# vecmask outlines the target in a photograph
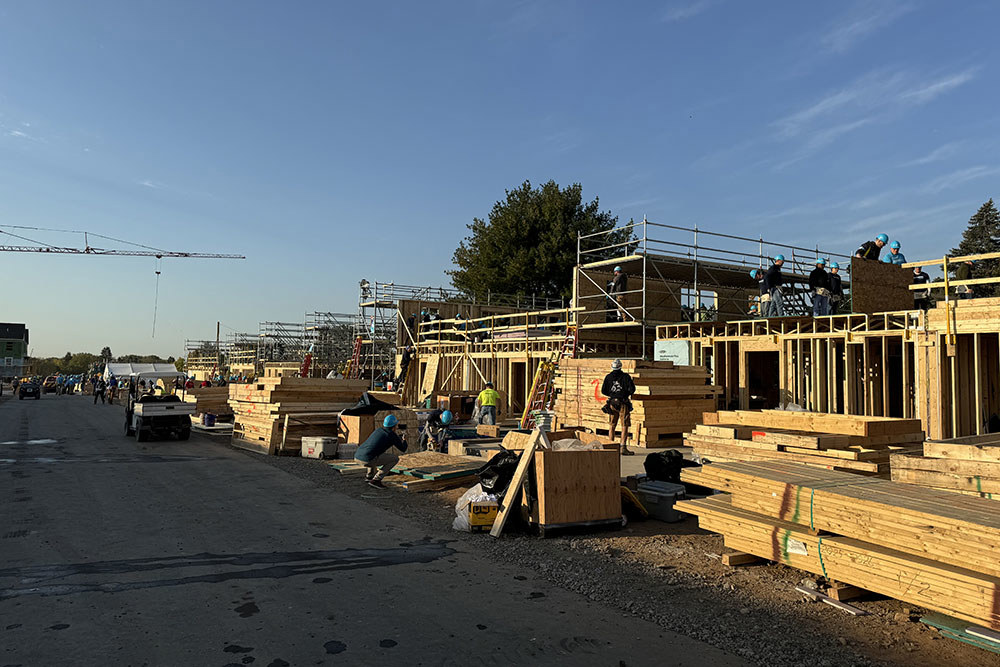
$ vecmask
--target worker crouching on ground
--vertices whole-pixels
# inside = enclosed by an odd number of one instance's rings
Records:
[[[825,269],[826,261],[822,258],[817,258],[815,262],[815,267],[811,272],[809,276],[809,285],[812,292],[813,316],[825,316],[830,314],[830,306],[831,284],[829,276]]]
[[[602,394],[608,398],[601,411],[609,415],[609,438],[614,439],[617,425],[620,420],[622,425],[621,448],[621,453],[625,455],[635,454],[627,448],[627,440],[631,424],[630,414],[632,410],[631,396],[637,391],[632,379],[628,374],[622,371],[622,362],[617,359],[612,362],[612,370],[605,378],[602,385]]]
[[[829,266],[830,294],[829,314],[834,315],[838,314],[840,305],[844,295],[842,284],[842,279],[838,272],[840,268],[838,262],[831,262]]]
[[[375,430],[356,451],[355,459],[365,465],[368,469],[365,480],[370,486],[377,488],[385,488],[382,480],[400,460],[393,448],[405,453],[407,447],[405,431],[401,437],[397,432],[399,427],[397,418],[390,414],[385,417],[382,427]]]
[[[418,451],[447,451],[447,442],[450,438],[449,426],[453,420],[453,413],[449,410],[434,410],[429,414],[423,430],[418,441]]]
[[[487,382],[484,388],[477,397],[476,404],[479,416],[478,423],[485,425],[495,425],[497,421],[497,408],[500,398],[499,393],[494,390],[494,386],[492,382]]]
[[[889,241],[887,234],[880,234],[872,241],[867,241],[858,248],[854,256],[866,260],[878,260],[882,249]]]
[[[914,307],[921,310],[927,311],[930,307],[930,291],[927,289],[923,290],[914,290]],[[922,270],[922,267],[918,266],[913,268],[912,284],[917,285],[926,284],[930,282],[930,278],[928,274]]]
[[[767,272],[764,278],[765,286],[767,290],[768,300],[766,304],[764,313],[766,317],[779,317],[784,316],[783,307],[783,276],[781,270],[785,260],[783,254],[779,254],[774,257],[773,263]]]
[[[890,248],[890,253],[885,256],[882,260],[885,263],[889,263],[899,265],[906,263],[906,258],[900,251],[901,245],[899,241],[892,241],[889,246]]]

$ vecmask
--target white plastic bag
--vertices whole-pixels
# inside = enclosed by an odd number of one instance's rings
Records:
[[[456,517],[453,521],[453,529],[465,532],[471,532],[471,527],[468,520],[468,508],[471,502],[497,502],[497,495],[486,493],[482,488],[481,484],[477,483],[460,496],[455,505]]]

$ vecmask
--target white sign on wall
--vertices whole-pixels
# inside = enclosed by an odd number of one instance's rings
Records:
[[[668,340],[666,341],[654,341],[654,361],[672,361],[676,365],[691,366],[691,343],[687,341]]]

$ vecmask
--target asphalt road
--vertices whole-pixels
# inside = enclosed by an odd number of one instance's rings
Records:
[[[0,666],[103,665],[433,665],[736,665],[740,660],[702,643],[600,605],[534,578],[531,573],[489,562],[449,541],[448,532],[426,536],[397,516],[329,489],[320,488],[213,440],[194,435],[189,442],[166,441],[139,444],[122,434],[123,409],[92,404],[89,397],[48,395],[37,401],[2,400],[0,413]]]

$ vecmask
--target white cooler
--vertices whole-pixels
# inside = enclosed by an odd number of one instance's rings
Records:
[[[311,436],[305,436],[301,438],[301,457],[318,459],[331,458],[336,458],[338,450],[338,441],[336,437]]]

